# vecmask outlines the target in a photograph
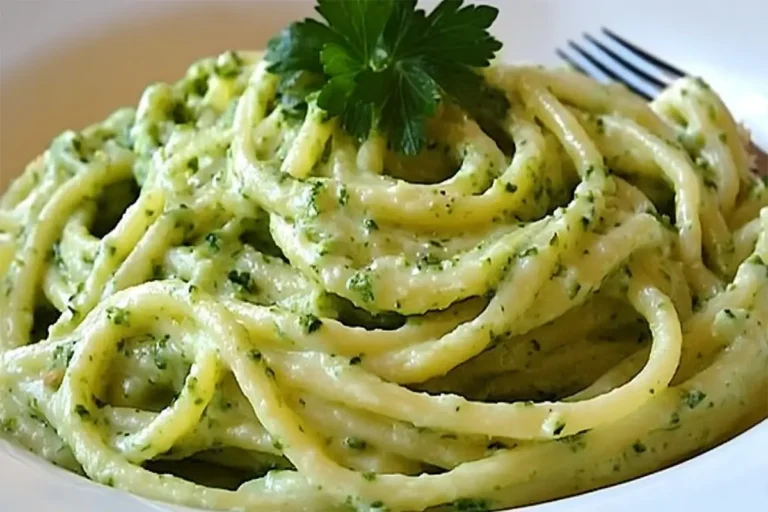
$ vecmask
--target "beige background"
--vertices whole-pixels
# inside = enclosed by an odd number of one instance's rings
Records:
[[[139,1],[103,1],[112,5],[107,9],[90,0],[61,0],[57,1],[12,0],[3,2],[0,8],[0,57],[2,61],[0,76],[0,187],[46,146],[49,140],[64,129],[82,127],[103,118],[118,106],[136,104],[144,86],[154,81],[172,81],[180,77],[193,60],[232,48],[261,48],[272,33],[295,17],[310,12],[311,7],[301,2],[290,2],[292,9],[278,8],[279,0],[255,4],[248,2]],[[82,19],[84,30],[58,24],[57,17],[64,15]],[[37,31],[34,37],[29,37],[29,31]]]

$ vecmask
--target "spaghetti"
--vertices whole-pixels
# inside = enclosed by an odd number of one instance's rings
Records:
[[[445,105],[428,126],[429,147],[415,158],[396,154],[376,135],[359,145],[312,101],[306,113],[289,111],[275,100],[277,82],[258,53],[228,53],[196,63],[179,83],[150,85],[136,110],[125,109],[81,132],[64,132],[11,186],[0,202],[0,384],[0,423],[6,435],[54,462],[99,482],[160,500],[223,510],[489,510],[550,499],[626,480],[662,468],[733,435],[768,416],[768,186],[750,172],[743,136],[719,98],[700,79],[682,78],[649,105],[619,86],[604,86],[566,70],[495,66],[486,71],[487,81],[505,91],[512,106],[502,125],[516,146],[510,153],[455,106]]]

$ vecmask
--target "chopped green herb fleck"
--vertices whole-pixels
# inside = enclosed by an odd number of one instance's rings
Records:
[[[205,235],[204,239],[207,244],[209,249],[213,252],[218,252],[220,249],[220,241],[218,235],[214,233],[209,233]]]
[[[574,299],[582,289],[582,285],[577,282],[570,288],[569,293],[569,299]]]
[[[15,432],[18,426],[18,419],[14,417],[10,417],[3,420],[0,424],[0,429],[4,432],[10,434]]]
[[[490,504],[488,500],[482,499],[466,498],[462,498],[455,501],[453,504],[455,510],[463,512],[486,512],[490,510]]]
[[[107,317],[113,324],[118,325],[128,325],[129,323],[130,311],[126,309],[111,306],[106,309]]]
[[[340,206],[345,206],[348,202],[349,197],[347,187],[343,186],[339,188],[338,197],[338,202]]]
[[[586,448],[587,443],[585,437],[586,432],[581,432],[576,434],[564,437],[557,439],[557,441],[566,445],[567,445],[571,452],[575,453],[580,451]]]
[[[82,404],[76,404],[74,410],[74,411],[79,417],[84,419],[89,417],[90,413],[86,406]]]
[[[357,437],[347,437],[344,441],[344,443],[349,449],[361,451],[365,450],[367,447],[367,442],[364,440]]]
[[[242,58],[234,51],[227,51],[227,52],[219,56],[216,64],[215,73],[222,78],[232,78],[238,75],[243,62]]]
[[[365,272],[358,272],[348,279],[347,285],[348,289],[357,292],[364,302],[372,302],[375,297],[373,290],[373,284],[369,275]]]
[[[683,394],[682,400],[685,405],[691,409],[693,409],[699,405],[707,396],[704,392],[697,390],[691,390]]]
[[[308,314],[300,316],[300,324],[302,328],[306,334],[310,334],[320,329],[322,325],[322,321],[316,316],[312,314]]]
[[[229,281],[238,286],[242,290],[246,292],[251,294],[255,292],[255,286],[252,282],[250,272],[233,270],[227,274]]]
[[[53,369],[59,369],[64,368],[68,366],[73,356],[74,352],[72,346],[62,345],[58,345],[53,352]]]

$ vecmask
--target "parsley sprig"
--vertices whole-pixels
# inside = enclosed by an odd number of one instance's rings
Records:
[[[292,24],[269,42],[266,60],[270,63],[269,71],[280,76],[281,103],[289,109],[306,108],[306,97],[317,93],[317,104],[331,115],[339,117],[342,127],[358,140],[367,139],[373,127],[384,135],[392,148],[406,155],[416,155],[426,143],[426,119],[436,114],[441,101],[455,102],[477,119],[502,119],[509,105],[504,94],[488,85],[476,69],[488,66],[502,44],[488,32],[499,11],[491,6],[462,5],[462,0],[444,0],[429,14],[416,7],[416,0],[318,0],[316,8],[323,20],[306,19]]]

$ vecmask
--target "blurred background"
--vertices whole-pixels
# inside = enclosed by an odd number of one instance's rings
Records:
[[[79,128],[102,119],[119,106],[136,104],[143,88],[153,81],[172,81],[180,77],[192,61],[230,49],[261,49],[269,38],[290,21],[312,14],[313,0],[0,0],[0,189],[46,146],[53,136],[68,128]],[[768,44],[764,24],[768,16],[768,0],[645,0],[641,2],[606,0],[480,0],[498,6],[502,12],[493,29],[505,44],[502,58],[508,61],[524,60],[548,65],[557,64],[553,48],[565,45],[568,37],[579,38],[583,30],[596,32],[604,24],[691,71],[703,75],[719,90],[740,118],[765,127],[768,116],[768,66],[733,50],[740,45],[762,45],[762,56],[768,55]],[[762,66],[762,74],[754,74],[754,66]],[[765,142],[768,133],[758,134]],[[427,0],[422,5],[435,4]]]

